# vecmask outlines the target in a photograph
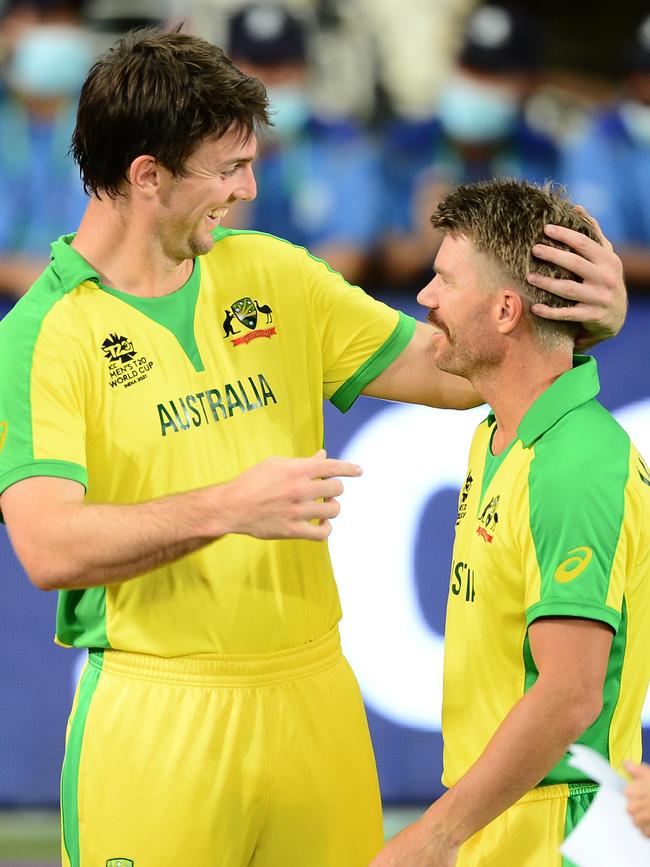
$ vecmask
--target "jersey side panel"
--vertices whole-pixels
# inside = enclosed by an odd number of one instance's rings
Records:
[[[627,435],[597,401],[592,400],[561,419],[552,430],[535,445],[535,458],[531,465],[529,489],[530,499],[530,528],[541,578],[538,597],[528,594],[527,620],[529,625],[542,616],[570,616],[601,621],[614,631],[603,694],[603,709],[598,719],[577,739],[609,758],[609,732],[620,694],[620,677],[626,653],[628,626],[627,607],[621,591],[625,581],[624,522],[626,518],[625,492],[629,474],[630,441]],[[566,757],[547,776],[542,783],[581,782],[582,775],[567,764]],[[527,687],[537,679],[535,667],[527,671]]]
[[[611,720],[609,732],[609,759],[615,767],[619,767],[624,759],[641,760],[641,730],[639,722],[650,677],[650,580],[650,476],[647,465],[632,445],[625,497],[625,517],[616,560],[618,581],[612,581],[607,603],[616,608],[622,595],[627,618],[627,639],[620,673],[619,698]]]

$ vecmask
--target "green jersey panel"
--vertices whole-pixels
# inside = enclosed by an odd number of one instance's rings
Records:
[[[648,536],[650,524],[650,485],[642,481],[641,460],[625,432],[594,398],[599,388],[595,360],[577,357],[575,367],[555,381],[528,410],[511,445],[496,458],[490,450],[496,423],[492,415],[478,428],[471,447],[468,473],[460,498],[447,614],[443,719],[445,785],[453,785],[477,759],[509,711],[539,676],[529,645],[528,628],[537,618],[549,616],[592,618],[606,624],[614,632],[600,716],[580,738],[618,766],[626,756],[640,756],[640,715],[650,675],[650,568],[648,557]],[[566,764],[566,757],[548,775],[543,784],[586,782],[581,773]]]
[[[376,377],[409,341],[414,322],[365,294],[302,249],[268,235],[219,230],[212,252],[196,259],[188,284],[164,298],[137,298],[105,286],[64,237],[53,244],[53,261],[41,279],[0,327],[3,362],[0,380],[0,418],[8,429],[0,455],[0,490],[27,476],[51,473],[84,483],[87,503],[131,504],[227,480],[269,456],[308,456],[323,444],[322,400],[343,390],[346,409],[364,386],[363,370]],[[65,645],[104,647],[168,656],[198,653],[260,653],[292,648],[323,635],[340,619],[340,607],[326,543],[302,541],[264,541],[232,534],[176,561],[125,583],[60,594],[56,640]],[[15,366],[9,346],[21,346],[28,312],[32,316],[30,345],[21,349],[21,366]],[[16,393],[9,384],[8,371],[15,371]],[[35,304],[43,293],[49,302]]]

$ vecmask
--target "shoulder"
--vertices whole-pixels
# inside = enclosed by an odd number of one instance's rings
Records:
[[[564,490],[567,497],[574,495],[579,498],[585,491],[622,489],[627,481],[631,445],[629,436],[616,420],[595,398],[574,409],[565,415],[535,443],[534,459],[531,465],[531,477],[535,477],[540,489]]]
[[[66,285],[59,274],[55,262],[51,262],[27,292],[0,322],[0,367],[2,371],[11,370],[14,375],[26,365],[30,367],[37,346],[41,347],[48,343],[60,356],[68,356],[81,346],[78,339],[80,310],[71,300],[79,294],[76,290],[83,285]]]
[[[244,230],[224,228],[220,227],[213,232],[215,244],[212,250],[201,259],[210,262],[226,259],[233,266],[256,269],[263,268],[290,267],[296,269],[330,268],[325,262],[314,255],[306,248],[272,234],[254,230]]]

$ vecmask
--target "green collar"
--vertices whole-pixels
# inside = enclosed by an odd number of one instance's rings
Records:
[[[573,360],[574,364],[573,368],[559,376],[536,400],[526,413],[517,430],[517,435],[525,449],[529,447],[565,415],[577,407],[591,400],[599,393],[600,387],[596,360],[591,356],[576,355]],[[488,415],[488,424],[492,426],[495,422],[494,412]]]
[[[60,237],[51,244],[51,261],[58,274],[65,292],[71,291],[84,281],[91,280],[100,285],[100,277],[93,267],[70,245],[76,234],[72,233]]]

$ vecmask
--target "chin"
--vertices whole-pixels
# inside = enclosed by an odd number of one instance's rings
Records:
[[[449,357],[445,357],[443,353],[434,358],[436,366],[442,371],[451,374],[461,376],[466,376],[467,373],[464,365],[459,362],[459,361]]]
[[[189,239],[188,245],[190,252],[189,258],[193,258],[197,256],[205,255],[211,251],[215,242],[211,235],[203,239],[201,239],[196,237]]]

